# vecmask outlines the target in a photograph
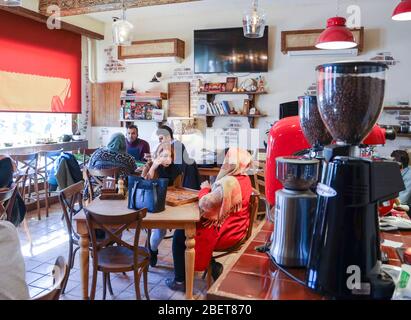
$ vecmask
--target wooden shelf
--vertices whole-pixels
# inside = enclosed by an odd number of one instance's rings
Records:
[[[263,114],[255,115],[243,115],[239,114],[211,115],[208,114],[204,115],[193,115],[193,117],[197,118],[202,117],[206,117],[207,127],[211,128],[216,117],[247,117],[250,125],[250,128],[255,128],[255,119],[258,118],[264,117],[268,116]]]
[[[384,112],[385,110],[398,111],[411,111],[411,107],[407,107],[395,106],[387,106],[383,108]]]
[[[223,95],[221,94],[228,95],[239,95],[243,94],[248,95],[258,95],[267,94],[267,92],[256,92],[258,91],[252,92],[229,92],[231,91],[223,92],[210,92],[200,91],[202,92],[198,92],[198,94],[213,95]]]
[[[167,100],[168,98],[168,94],[166,93],[161,92],[161,93],[154,95],[148,95],[150,94],[144,95],[140,95],[137,93],[136,95],[130,96],[121,96],[120,98],[121,100],[132,101],[141,101],[143,102],[149,100],[154,100],[158,101],[163,100]]]
[[[131,122],[140,121],[155,122],[161,123],[162,122],[167,120],[156,121],[158,120],[146,119],[132,119],[134,120],[128,119],[120,119],[120,122]]]

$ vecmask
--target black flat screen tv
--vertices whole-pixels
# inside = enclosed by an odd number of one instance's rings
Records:
[[[244,37],[242,28],[230,28],[220,29],[198,30],[194,30],[194,69],[195,73],[249,73],[268,72],[268,27],[265,27],[264,38],[257,38],[253,39]]]

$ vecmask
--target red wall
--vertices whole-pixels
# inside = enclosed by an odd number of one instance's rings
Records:
[[[71,80],[71,97],[63,101],[63,109],[57,112],[72,113],[81,113],[81,35],[62,30],[49,30],[46,24],[38,22],[6,12],[0,10],[0,71],[6,71],[44,76],[57,77],[63,78]],[[31,97],[27,97],[28,101]]]

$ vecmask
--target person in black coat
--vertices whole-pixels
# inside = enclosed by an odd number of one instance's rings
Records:
[[[0,188],[10,188],[13,182],[13,174],[16,169],[14,162],[8,156],[0,155]],[[24,219],[26,212],[26,207],[22,198],[19,192],[16,197],[16,201],[12,212],[11,221],[17,227]]]

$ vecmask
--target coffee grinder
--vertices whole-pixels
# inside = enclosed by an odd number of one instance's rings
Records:
[[[270,250],[270,254],[276,263],[282,266],[291,267],[306,267],[309,254],[313,220],[316,207],[317,197],[315,193],[310,190],[310,186],[317,183],[319,162],[317,159],[312,159],[294,156],[277,157],[276,174],[277,179],[282,183],[283,188],[275,192],[276,199],[274,217],[269,219],[274,222],[274,228]]]
[[[379,201],[395,198],[404,188],[399,165],[395,162],[360,158],[359,145],[372,129],[381,112],[384,98],[386,65],[378,62],[342,62],[321,65],[317,67],[317,93],[319,112],[324,123],[337,144],[324,147],[325,163],[321,180],[317,187],[318,198],[306,276],[306,284],[314,290],[329,297],[347,299],[363,298],[368,299],[390,299],[394,289],[394,284],[391,278],[384,277],[380,271],[381,257],[377,207]]]

